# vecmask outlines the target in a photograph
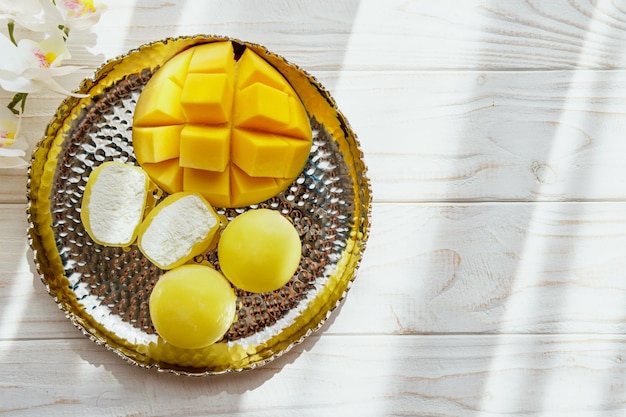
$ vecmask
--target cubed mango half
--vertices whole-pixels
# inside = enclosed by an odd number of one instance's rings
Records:
[[[279,193],[300,174],[308,158],[312,141],[312,134],[309,117],[298,95],[281,73],[251,49],[247,48],[237,57],[231,41],[221,41],[191,47],[175,56],[163,65],[146,85],[138,100],[133,120],[133,143],[137,160],[146,170],[154,181],[168,192],[187,191],[199,192],[213,205],[219,207],[239,207],[258,203]]]

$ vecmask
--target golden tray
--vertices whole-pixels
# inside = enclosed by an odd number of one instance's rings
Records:
[[[311,75],[261,46],[225,37],[200,35],[191,37],[170,38],[142,46],[104,64],[91,79],[83,80],[77,93],[87,94],[85,98],[69,97],[63,101],[33,153],[27,186],[29,227],[28,237],[43,284],[70,320],[88,337],[135,365],[186,375],[209,375],[254,368],[263,365],[280,356],[320,327],[344,297],[356,273],[369,232],[371,192],[357,138],[326,89]],[[250,208],[263,207],[278,210],[293,221],[302,239],[303,255],[299,268],[288,284],[273,293],[252,294],[238,289],[238,317],[222,340],[203,349],[187,350],[171,346],[158,337],[151,324],[148,309],[149,292],[163,272],[147,261],[134,244],[128,248],[102,247],[91,240],[80,220],[82,195],[89,173],[102,162],[113,160],[135,165],[131,133],[135,103],[143,87],[155,70],[173,56],[192,45],[229,39],[241,47],[251,48],[278,69],[296,89],[309,113],[314,133],[312,149],[307,163],[301,174],[284,192],[260,204],[240,209],[215,209],[230,220]],[[196,258],[194,262],[209,262],[219,269],[214,249]]]

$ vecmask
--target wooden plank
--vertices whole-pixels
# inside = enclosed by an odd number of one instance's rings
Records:
[[[187,416],[191,415],[286,416],[350,415],[379,416],[383,415],[448,416],[468,415],[495,416],[507,414],[519,416],[614,416],[625,412],[626,393],[624,389],[626,340],[623,336],[562,335],[492,335],[462,336],[334,336],[312,337],[282,357],[266,366],[249,372],[204,378],[190,378],[158,373],[129,365],[113,354],[87,340],[20,341],[0,342],[0,413],[9,416],[49,416],[86,415],[95,416],[132,415]]]
[[[469,204],[374,204],[373,209],[371,236],[357,277],[342,307],[332,316],[323,333],[336,334],[514,333],[626,333],[626,258],[623,253],[626,246],[626,203],[493,203]],[[0,205],[0,230],[6,233],[0,253],[0,320],[4,327],[0,339],[83,338],[58,311],[34,272],[31,251],[27,248],[23,233],[26,227],[22,205]]]
[[[376,201],[394,202],[431,201],[481,201],[500,200],[533,201],[625,199],[626,166],[622,162],[626,144],[622,137],[626,90],[625,75],[622,71],[585,71],[559,72],[471,72],[341,73],[334,82],[337,101],[359,137]],[[363,111],[363,102],[370,103],[371,111]]]
[[[0,203],[24,203],[26,200],[27,189],[26,191],[27,177],[26,169],[0,169]]]
[[[626,166],[623,162],[626,144],[622,137],[626,107],[626,71],[610,71],[502,72],[463,71],[443,72],[320,72],[318,77],[324,85],[329,85],[339,105],[359,137],[372,183],[374,200],[384,202],[513,200],[517,201],[626,200]],[[23,133],[33,144],[40,138],[58,103],[58,96],[31,96]],[[24,201],[25,174],[18,178],[0,171],[0,201]]]
[[[580,332],[623,333],[626,329],[626,261],[623,253],[626,246],[626,203],[549,203],[417,204],[374,204],[371,235],[358,276],[341,310],[329,330],[339,333],[485,333],[575,333]]]
[[[618,2],[606,1],[589,2],[582,0],[551,2],[493,2],[482,0],[454,1],[346,1],[339,3],[329,0],[315,2],[297,1],[236,1],[226,7],[219,3],[200,0],[139,2],[111,0],[107,11],[88,37],[81,39],[82,53],[73,53],[76,64],[92,65],[95,58],[116,56],[149,41],[185,34],[209,33],[226,35],[262,44],[307,68],[314,70],[468,69],[521,69],[624,68],[626,61],[622,51],[626,40],[625,10]]]

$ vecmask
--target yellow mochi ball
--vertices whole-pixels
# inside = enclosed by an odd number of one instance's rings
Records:
[[[138,99],[133,120],[133,145],[137,160],[154,182],[169,193],[184,191],[200,192],[214,207],[239,207],[257,203],[274,196],[287,187],[301,172],[310,152],[312,137],[310,122],[305,109],[297,94],[286,79],[271,65],[248,47],[236,59],[232,41],[221,41],[191,47],[175,56],[163,65],[149,81]]]
[[[205,347],[220,340],[228,330],[235,319],[237,299],[233,289],[223,275],[208,266],[193,264],[188,264],[173,269],[162,275],[152,291],[149,302],[149,309],[152,322],[159,336],[169,343],[177,347],[187,349],[195,349]]]
[[[218,257],[220,268],[228,280],[237,287],[250,292],[264,292],[273,291],[285,285],[295,273],[299,265],[302,251],[300,239],[298,233],[292,224],[278,212],[267,209],[258,209],[245,212],[230,222],[224,230],[218,245]]]

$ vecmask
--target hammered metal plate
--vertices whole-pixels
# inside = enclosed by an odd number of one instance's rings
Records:
[[[42,281],[70,320],[86,335],[136,365],[187,375],[208,375],[253,368],[274,360],[321,326],[345,295],[356,273],[368,235],[370,208],[370,186],[356,137],[328,93],[312,76],[258,45],[217,36],[198,36],[169,39],[145,45],[105,64],[92,79],[84,81],[79,90],[86,98],[69,98],[64,101],[34,152],[29,174],[28,196],[29,238]],[[82,195],[90,172],[104,161],[117,161],[137,165],[132,144],[132,121],[135,104],[144,86],[158,67],[179,52],[195,44],[229,39],[243,47],[252,48],[273,65],[288,79],[300,96],[309,113],[314,137],[308,162],[299,176],[284,192],[260,204],[240,209],[215,208],[230,220],[249,209],[263,207],[279,211],[290,219],[300,234],[303,255],[299,268],[288,284],[273,292],[254,294],[237,289],[239,314],[222,341],[203,349],[187,350],[167,345],[155,332],[149,317],[148,300],[152,289],[163,272],[144,257],[134,244],[128,248],[105,247],[92,242],[80,220]],[[193,259],[219,268],[215,249]],[[166,195],[158,194],[154,198],[161,199]]]

